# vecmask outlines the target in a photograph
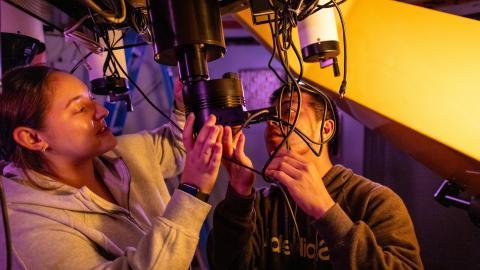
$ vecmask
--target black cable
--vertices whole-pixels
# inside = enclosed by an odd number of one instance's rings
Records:
[[[181,132],[183,132],[183,129],[179,127],[176,123],[152,102],[144,92],[134,81],[127,73],[119,63],[119,62],[115,55],[112,53],[113,60],[117,62],[118,66],[122,72],[140,93],[149,104],[158,112],[177,129]],[[251,171],[261,175],[265,175],[263,173],[255,169],[245,165],[240,162],[236,160],[226,159],[225,157],[225,160],[232,162]],[[111,51],[111,48],[107,47],[108,50]]]
[[[300,110],[302,102],[301,89],[299,85],[303,75],[303,64],[296,51],[296,54],[299,61],[301,71],[298,78],[295,78],[290,70],[288,63],[288,50],[292,44],[295,46],[291,35],[293,25],[296,25],[296,17],[283,18],[277,18],[283,14],[287,14],[291,15],[287,1],[285,1],[283,6],[284,10],[283,13],[279,10],[274,8],[274,4],[269,0],[270,5],[275,12],[273,27],[270,17],[268,21],[272,35],[273,49],[271,58],[269,62],[269,68],[273,70],[271,63],[274,54],[276,53],[287,76],[287,80],[280,79],[284,85],[281,90],[279,97],[277,108],[278,108],[277,113],[279,119],[282,119],[282,111],[281,107],[283,99],[283,92],[288,88],[290,95],[290,109],[293,102],[293,95],[292,86],[297,94],[297,108],[294,119],[292,124],[287,126],[289,131],[285,134],[282,125],[279,125],[283,135],[283,139],[270,156],[262,170],[262,177],[267,182],[273,182],[265,174],[266,170],[278,153],[282,146],[286,143],[288,149],[288,139],[296,129],[297,122],[300,115]],[[292,218],[298,238],[300,238],[300,234],[295,215],[289,201],[286,193],[279,183],[279,185],[282,195],[287,203],[288,209]],[[288,119],[287,123],[290,124],[291,114],[291,110],[289,109]],[[273,72],[279,77],[276,71]]]
[[[277,73],[276,69],[273,68],[272,64],[274,57],[276,53],[276,42],[273,42],[273,47],[270,59],[269,60],[268,65],[269,69],[273,71],[273,72],[280,81],[284,84],[286,83],[284,79]],[[272,39],[275,39],[273,27],[271,22],[270,17],[268,21],[269,24],[272,37]]]
[[[330,98],[324,93],[306,82],[302,82],[302,86],[317,95],[319,95],[322,97],[324,105],[324,110],[322,118],[322,122],[320,132],[321,137],[319,142],[315,142],[301,131],[297,129],[295,131],[317,157],[322,153],[323,145],[329,143],[335,137],[337,120],[334,107],[332,102]],[[327,119],[327,113],[329,109],[332,113],[332,117],[335,124],[333,132],[331,136],[326,140],[323,139],[323,134],[324,124]],[[320,145],[320,150],[316,151],[311,144]],[[284,121],[281,119],[271,119],[274,121]]]
[[[348,0],[342,0],[337,2],[334,0],[332,0],[323,5],[318,5],[318,8],[331,8],[335,6],[335,4],[338,5],[340,5],[346,2]]]
[[[268,0],[271,7],[275,12],[274,25],[273,27],[270,16],[268,22],[272,34],[273,46],[272,54],[268,63],[269,68],[274,71],[275,75],[285,84],[285,81],[277,73],[273,68],[271,64],[275,53],[279,58],[280,62],[287,75],[287,84],[289,84],[290,96],[290,109],[292,106],[292,91],[290,83],[294,81],[298,90],[299,100],[301,97],[301,91],[298,85],[303,76],[303,69],[302,60],[299,52],[291,38],[291,27],[296,26],[297,20],[305,18],[318,10],[314,8],[318,1],[313,2],[312,5],[308,6],[303,10],[303,14],[291,14],[288,1],[284,1],[283,12],[274,6],[272,0]],[[320,131],[320,142],[315,142],[298,129],[296,128],[296,124],[300,111],[300,106],[297,106],[296,118],[293,124],[290,124],[291,110],[289,110],[288,121],[284,121],[281,116],[282,111],[281,104],[283,97],[283,91],[286,89],[282,89],[279,96],[278,113],[277,111],[278,118],[270,119],[278,122],[284,138],[272,154],[262,170],[262,175],[267,182],[269,182],[265,176],[265,170],[271,162],[293,131],[302,139],[316,156],[320,156],[322,152],[324,143],[325,145],[334,138],[336,130],[335,125],[332,135],[324,142],[323,131],[327,115],[328,109],[332,109],[333,120],[336,124],[336,118],[333,106],[329,98],[322,92],[310,86],[316,92],[320,93],[324,101],[324,109]],[[339,91],[342,98],[345,94],[346,82],[347,59],[346,46],[346,36],[344,20],[338,5],[343,3],[347,0],[337,2],[333,0],[321,7],[325,8],[335,6],[339,15],[342,25],[342,29],[344,44],[344,71],[342,83]],[[300,64],[300,73],[296,81],[289,69],[287,51],[292,47]],[[279,186],[281,191],[289,209],[298,237],[300,238],[300,234],[295,214],[292,209],[286,193],[280,185]],[[287,126],[289,130],[288,134],[284,134],[283,127],[283,123]],[[320,149],[317,152],[312,145],[319,145]],[[283,19],[278,17],[283,15]]]
[[[345,24],[344,22],[343,15],[338,5],[335,0],[330,1],[333,3],[336,9],[340,19],[342,27],[343,44],[344,50],[344,64],[343,62],[344,67],[343,74],[343,78],[339,91],[341,98],[343,98],[346,92],[346,88],[347,80],[346,81],[347,75],[347,47],[346,42],[347,44],[346,37]],[[343,0],[343,2],[341,1],[338,3],[342,3],[346,1],[347,0]]]
[[[108,31],[106,31],[102,38],[106,44],[107,48],[107,56],[104,65],[104,76],[106,76],[106,68],[108,68],[110,72],[113,76],[120,77],[120,75],[118,71],[117,65],[117,63],[120,67],[121,65],[118,60],[112,61],[114,56],[115,57],[116,57],[111,49],[112,45],[110,43],[110,38],[108,34]],[[113,40],[115,40],[115,31],[113,31]],[[113,69],[112,67],[113,64]]]
[[[88,53],[80,59],[70,71],[70,74],[72,74],[80,67],[82,63],[86,61],[86,59],[94,52],[90,52]]]
[[[273,160],[280,150],[282,146],[283,146],[294,131],[296,127],[300,113],[300,109],[302,102],[301,92],[300,88],[297,83],[296,87],[298,98],[297,105],[297,109],[294,120],[293,121],[292,126],[279,144],[270,156],[263,168],[262,171],[262,175],[264,179],[266,182],[270,182],[268,178],[265,175],[266,170],[267,168]],[[281,110],[276,113],[280,113],[279,117],[281,120]],[[282,92],[285,88],[281,90]]]
[[[294,212],[287,195],[285,190],[280,182],[276,181],[277,185],[279,188],[283,196],[286,201],[289,212],[292,214],[292,218],[296,232],[299,238],[301,237],[298,225]]]
[[[115,47],[111,48],[111,50],[118,50],[130,48],[140,46],[144,46],[149,45],[148,43],[144,42],[141,42],[137,43],[131,44]]]
[[[109,47],[114,48],[118,43],[119,42],[125,37],[127,32],[128,32],[128,30],[124,30],[126,31],[123,31],[121,36],[115,41],[114,42],[114,43]]]
[[[287,141],[294,131],[300,114],[300,110],[302,102],[301,91],[300,87],[298,83],[301,79],[301,77],[295,78],[291,72],[289,67],[286,63],[288,60],[288,55],[286,54],[282,55],[283,49],[280,42],[280,38],[278,34],[281,28],[279,24],[282,20],[277,18],[281,14],[278,8],[275,12],[274,22],[275,26],[275,33],[271,33],[274,39],[273,42],[276,42],[277,54],[279,57],[283,68],[287,75],[287,85],[282,87],[280,94],[279,101],[278,109],[277,113],[280,119],[282,119],[282,112],[281,107],[283,92],[287,87],[291,91],[292,83],[296,91],[298,97],[296,114],[291,127],[285,135],[283,139],[273,152],[267,161],[262,170],[263,174],[262,173],[263,178],[266,182],[270,182],[268,177],[265,176],[266,167],[267,168],[278,153],[281,148]],[[290,94],[290,102],[292,102],[293,94]],[[301,70],[303,69],[301,60],[300,62]],[[283,25],[283,29],[287,29],[287,27]],[[291,35],[286,35],[289,36],[291,40]],[[294,42],[289,41],[290,44]],[[283,134],[283,128],[281,128],[282,132]],[[290,121],[290,118],[287,120]],[[291,27],[289,30],[291,31]]]
[[[134,86],[149,104],[158,112],[170,122],[173,126],[174,127],[181,132],[183,132],[183,129],[178,126],[170,117],[153,103],[143,91],[136,83],[128,74],[121,65],[116,57],[109,47],[106,48],[111,52],[111,54],[113,59],[118,65],[121,71]]]
[[[6,269],[11,270],[12,268],[12,255],[13,257],[12,246],[11,234],[10,230],[8,214],[8,210],[3,184],[3,178],[0,177],[0,199],[2,215],[4,231],[5,238],[6,252]]]

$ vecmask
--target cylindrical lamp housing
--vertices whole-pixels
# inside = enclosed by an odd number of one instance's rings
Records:
[[[333,7],[329,7],[327,8],[323,8],[303,20],[298,23],[298,30],[303,60],[306,62],[319,62],[320,60],[324,60],[335,57],[339,54],[339,45],[337,27]],[[320,0],[319,4],[324,5],[331,1],[328,0]]]

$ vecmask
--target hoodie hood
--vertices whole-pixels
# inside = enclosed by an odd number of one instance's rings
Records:
[[[76,188],[68,185],[56,180],[49,176],[30,170],[24,170],[16,166],[12,163],[8,163],[2,170],[2,180],[5,187],[6,195],[8,204],[13,207],[23,205],[27,205],[45,207],[84,212],[84,211],[101,213],[115,211],[126,211],[126,210],[111,203],[96,195],[87,187]],[[114,158],[101,157],[94,159],[94,166],[117,201],[122,205],[128,205],[128,199],[124,194],[128,193],[129,176],[126,166],[120,158]]]

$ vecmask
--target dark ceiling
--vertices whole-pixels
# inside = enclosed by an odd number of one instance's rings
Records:
[[[480,20],[480,0],[399,0],[402,2],[408,3],[420,6],[437,10],[457,15],[478,20]]]

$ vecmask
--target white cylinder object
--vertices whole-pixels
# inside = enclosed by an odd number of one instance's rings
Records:
[[[33,17],[13,6],[5,1],[1,1],[1,9],[0,7],[1,15],[1,22],[0,26],[1,28],[1,32],[8,33],[19,34],[27,36],[34,38],[43,43],[45,42],[45,38],[43,28],[43,23],[37,19]]]
[[[107,57],[107,53],[106,51],[99,54],[94,53],[87,59],[86,63],[86,68],[88,72],[90,81],[100,78],[104,77],[103,67]],[[113,52],[123,69],[127,72],[127,67],[125,53],[125,49],[121,50],[114,50]],[[113,34],[113,31],[109,31],[109,37],[111,41],[115,37],[120,37],[123,33],[119,30],[114,30],[116,34]],[[123,46],[123,40],[119,40],[121,41],[115,42],[115,47],[119,46]],[[106,76],[112,75],[108,68],[105,73]],[[118,72],[120,73],[121,77],[125,77],[119,67]],[[113,58],[110,63],[115,62],[116,63]]]
[[[334,11],[334,7],[330,7],[328,8],[323,8],[298,23],[298,33],[304,61],[309,62],[313,62],[330,58],[337,56],[339,52],[337,26]],[[319,4],[323,5],[329,2],[329,0],[320,0]]]

